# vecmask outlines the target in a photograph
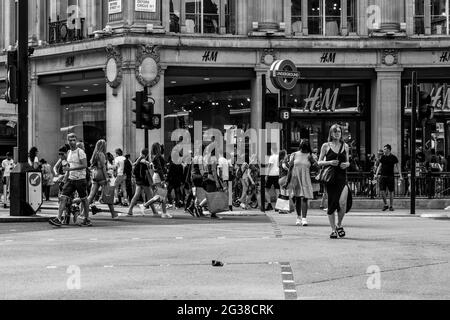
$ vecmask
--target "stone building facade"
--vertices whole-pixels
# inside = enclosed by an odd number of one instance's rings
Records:
[[[118,147],[135,156],[144,143],[144,131],[135,129],[132,97],[147,85],[156,102],[155,111],[163,116],[162,130],[149,131],[150,142],[159,142],[171,148],[170,133],[177,128],[192,129],[194,121],[202,121],[204,128],[262,128],[262,77],[275,59],[289,59],[294,61],[302,75],[297,87],[288,94],[287,105],[293,109],[286,141],[289,151],[295,150],[301,138],[309,138],[316,149],[327,139],[327,128],[337,121],[344,126],[346,139],[352,147],[352,153],[363,161],[387,143],[392,144],[394,153],[406,157],[409,152],[409,114],[405,99],[412,70],[418,71],[423,90],[429,90],[436,107],[436,126],[430,130],[437,134],[437,149],[449,155],[450,149],[450,69],[449,0],[442,0],[123,0],[30,0],[29,27],[30,43],[35,49],[30,61],[29,145],[37,146],[42,157],[52,161],[67,132],[75,132],[87,143],[88,152],[99,138],[106,138],[109,152]],[[15,0],[3,0],[0,5],[0,49],[16,45]],[[3,132],[13,135],[17,109],[0,99],[0,138],[1,156],[14,145],[12,137],[2,137]],[[4,87],[6,54],[0,54],[0,93]],[[268,101],[276,100],[277,91],[269,83]],[[278,121],[274,117],[265,119],[271,123]]]

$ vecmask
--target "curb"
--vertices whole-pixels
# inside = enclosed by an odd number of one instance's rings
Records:
[[[450,214],[424,214],[420,215],[421,218],[438,219],[450,219]]]
[[[53,217],[35,216],[32,216],[28,217],[0,217],[0,223],[17,223],[36,222],[47,222]]]

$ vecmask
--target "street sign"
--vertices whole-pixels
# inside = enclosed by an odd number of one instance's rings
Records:
[[[42,172],[27,172],[27,189],[26,198],[27,202],[34,211],[36,213],[39,209],[43,203],[42,194]]]
[[[277,89],[284,90],[292,90],[296,86],[297,82],[300,77],[300,72],[297,71],[297,67],[292,61],[288,60],[277,60],[271,65],[270,72],[270,76],[272,83]]]
[[[291,110],[288,108],[281,108],[280,110],[279,117],[281,121],[289,121],[291,117]]]

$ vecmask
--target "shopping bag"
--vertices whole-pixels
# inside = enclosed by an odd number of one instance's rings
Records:
[[[214,192],[210,193],[206,193],[206,197],[208,205],[209,211],[212,214],[229,211],[228,198],[228,194],[224,192]]]
[[[156,189],[156,195],[159,195],[162,199],[166,199],[167,198],[167,194],[168,194],[167,188],[161,187],[162,186],[157,186]]]
[[[284,212],[290,212],[290,200],[289,196],[283,195],[280,194],[277,200],[276,204],[275,209]]]
[[[102,187],[102,191],[101,198],[103,203],[106,204],[110,205],[114,204],[114,190],[115,190],[114,186],[108,185],[110,184],[107,184]]]

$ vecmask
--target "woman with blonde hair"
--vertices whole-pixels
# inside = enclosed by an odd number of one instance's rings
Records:
[[[318,166],[327,167],[331,166],[332,179],[326,184],[326,188],[328,196],[328,215],[330,224],[332,231],[330,238],[335,239],[339,237],[344,238],[346,234],[342,225],[345,214],[350,211],[352,204],[352,195],[347,183],[347,169],[350,165],[349,160],[349,146],[344,142],[342,129],[337,123],[330,128],[328,142],[322,145]],[[335,214],[336,210],[338,214],[338,221],[336,225],[335,221]]]
[[[92,204],[97,193],[100,187],[102,187],[102,192],[104,191],[103,187],[110,183],[110,179],[108,175],[107,169],[106,150],[106,141],[101,138],[96,144],[91,160],[91,168],[93,172],[92,177],[92,184],[91,191],[88,197],[88,203]],[[112,218],[115,219],[119,217],[119,214],[115,212],[113,204],[108,204],[109,209],[111,213]],[[101,211],[93,205],[91,208],[93,215]]]

